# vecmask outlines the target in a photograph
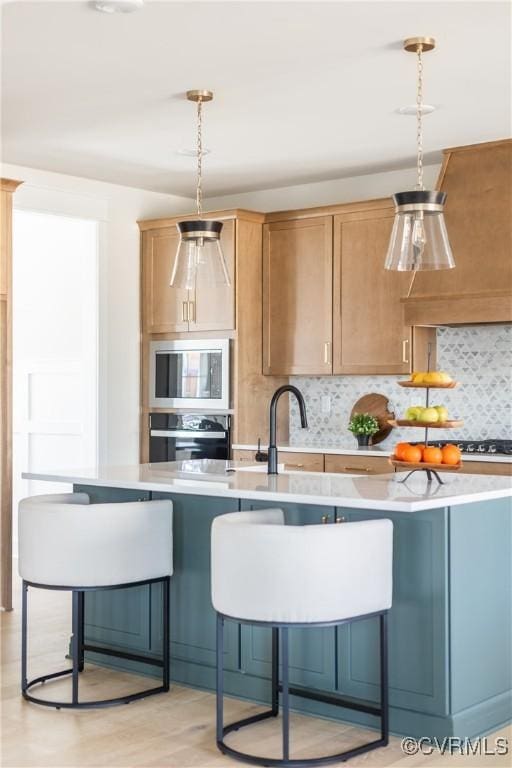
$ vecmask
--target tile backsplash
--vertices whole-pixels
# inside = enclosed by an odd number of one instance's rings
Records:
[[[461,383],[455,390],[431,390],[431,404],[444,404],[448,409],[450,417],[464,419],[464,426],[457,430],[435,431],[440,439],[512,439],[512,325],[481,325],[437,329],[437,348],[438,368],[448,372]],[[347,429],[351,409],[358,398],[367,393],[380,393],[389,398],[391,410],[401,416],[407,407],[424,403],[424,391],[397,387],[396,381],[404,376],[345,376],[327,377],[292,377],[291,381],[302,391],[307,405],[309,429],[302,431],[295,399],[290,397],[290,445],[331,446],[355,445],[355,440]],[[408,429],[395,429],[381,445],[386,447],[400,439],[421,439],[421,432]],[[322,399],[329,396],[331,411],[327,414],[322,412]]]

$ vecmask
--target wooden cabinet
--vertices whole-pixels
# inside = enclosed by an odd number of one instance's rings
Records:
[[[412,328],[405,325],[401,297],[406,295],[411,278],[408,273],[392,272],[384,270],[384,262],[393,223],[394,209],[387,200],[376,207],[334,216],[333,336],[333,374],[402,374],[411,372],[412,356]]]
[[[270,214],[272,221],[264,226],[263,265],[263,372],[270,375],[391,374],[408,374],[416,367],[426,367],[426,341],[435,342],[435,330],[414,328],[405,323],[402,297],[407,294],[411,283],[411,274],[385,271],[384,264],[394,217],[394,209],[389,199],[336,206],[328,210],[334,215],[307,215],[302,211],[282,213],[286,220],[274,220],[279,214]]]
[[[468,461],[464,462],[464,454],[462,459],[463,463],[460,472],[467,474],[483,474],[509,476],[512,476],[512,463],[502,462]]]
[[[315,217],[265,224],[263,243],[263,372],[269,375],[309,374],[323,375],[332,373],[332,216],[319,216]]]
[[[324,472],[324,456],[320,453],[308,453],[285,451],[279,450],[278,455],[279,464],[285,464],[285,470],[293,471],[320,472]],[[233,460],[244,462],[253,465],[257,463],[255,459],[255,451],[243,450],[233,450]],[[262,446],[262,452],[266,452],[268,446]]]
[[[213,285],[203,279],[198,281],[195,291],[189,291],[170,286],[170,278],[179,241],[179,235],[175,226],[146,230],[142,236],[142,273],[143,284],[142,313],[144,330],[148,333],[173,333],[195,331],[229,330],[234,328],[235,322],[235,223],[232,219],[224,222],[221,241],[231,278],[231,286]]]
[[[512,320],[512,262],[510,249],[512,240],[512,188],[510,181],[512,174],[512,139],[446,150],[438,187],[447,193],[445,220],[456,266],[450,270],[417,272],[410,296],[405,302],[406,320],[412,324],[433,323],[439,324],[493,322],[507,322]]]
[[[387,457],[383,456],[382,457],[349,455],[331,455],[327,454],[325,457],[325,472],[337,473],[358,474],[364,475],[369,474],[379,474],[393,472],[393,468],[389,463]]]

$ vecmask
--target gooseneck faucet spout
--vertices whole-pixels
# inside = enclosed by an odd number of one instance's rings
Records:
[[[268,474],[278,474],[278,456],[276,432],[277,416],[277,406],[280,396],[286,392],[294,394],[298,402],[302,429],[307,427],[306,405],[302,394],[298,388],[292,385],[283,385],[276,390],[271,400],[270,407],[270,420],[268,458]]]

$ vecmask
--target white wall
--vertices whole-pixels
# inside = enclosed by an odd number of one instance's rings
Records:
[[[5,164],[1,170],[1,176],[25,181],[14,196],[14,207],[92,219],[100,221],[100,236],[99,381],[99,459],[101,463],[121,464],[138,462],[139,349],[139,231],[136,223],[138,219],[161,217],[190,211],[193,206],[192,200],[182,197],[167,195],[23,167]]]
[[[209,210],[229,209],[235,207],[267,212],[271,211],[328,205],[389,196],[395,192],[414,188],[416,180],[416,170],[411,168],[306,184],[207,198],[205,205]],[[441,165],[437,164],[424,167],[424,180],[426,188],[434,188]]]

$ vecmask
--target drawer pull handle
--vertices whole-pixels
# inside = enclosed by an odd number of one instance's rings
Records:
[[[409,340],[405,338],[402,342],[402,361],[405,365],[409,363],[408,350]]]
[[[187,303],[189,304],[188,318],[190,322],[194,322],[196,321],[195,302],[191,301]]]
[[[304,464],[285,463],[285,467],[290,468],[304,469]]]
[[[347,471],[366,472],[370,472],[372,471],[370,467],[356,467],[344,466],[346,467],[342,467],[343,471]]]
[[[189,303],[190,302],[184,301],[182,303],[182,321],[184,322],[188,322],[189,318],[189,311],[188,307]]]
[[[327,515],[322,515],[321,520],[322,523],[325,524],[329,523],[329,516]]]
[[[340,517],[336,517],[335,523],[336,522],[338,524],[346,522],[346,518],[342,516]]]
[[[331,361],[330,356],[330,346],[331,346],[330,342],[325,342],[324,345],[324,363],[328,365]]]

